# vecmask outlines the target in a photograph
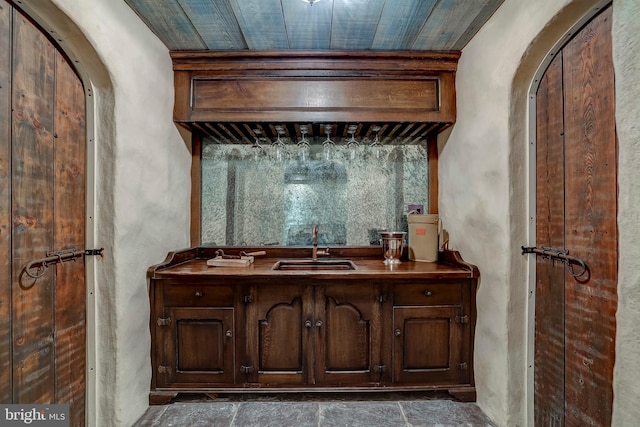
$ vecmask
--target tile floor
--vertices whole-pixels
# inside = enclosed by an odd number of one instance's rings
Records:
[[[151,406],[133,427],[195,427],[199,426],[232,427],[312,427],[423,427],[494,427],[493,423],[486,417],[475,403],[463,403],[444,398],[396,395],[359,397],[307,395],[302,397],[298,396],[223,398],[206,401],[202,399],[188,399],[165,405]]]

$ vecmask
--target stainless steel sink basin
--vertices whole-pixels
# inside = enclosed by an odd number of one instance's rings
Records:
[[[272,268],[274,270],[284,270],[289,271],[304,270],[319,271],[317,270],[329,271],[340,270],[338,271],[351,270],[355,270],[356,266],[351,260],[325,259],[314,260],[308,259],[296,259],[292,260],[280,260],[275,263]]]

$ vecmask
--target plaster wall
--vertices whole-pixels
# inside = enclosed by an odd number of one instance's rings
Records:
[[[640,9],[636,0],[615,0],[613,12],[613,50],[616,84],[616,124],[619,148],[618,178],[619,190],[618,208],[619,246],[619,274],[616,348],[616,363],[614,369],[614,407],[612,424],[616,426],[628,426],[637,425],[640,418],[640,389],[639,385],[640,381],[640,332],[638,328],[640,317],[640,271],[638,267],[640,256],[640,194],[637,187],[640,182],[640,127],[637,122],[640,115],[640,33]]]
[[[190,153],[173,122],[173,73],[168,50],[123,1],[103,0],[82,1],[72,0],[24,0],[18,4],[50,31],[77,63],[85,82],[94,121],[90,133],[94,138],[90,141],[95,163],[95,177],[90,179],[90,193],[95,194],[95,200],[89,200],[89,206],[95,204],[95,219],[90,217],[89,241],[105,249],[105,257],[95,264],[95,324],[89,323],[90,342],[95,340],[95,359],[89,356],[90,376],[95,378],[95,384],[90,384],[88,425],[128,426],[133,424],[147,408],[151,371],[150,364],[149,307],[146,280],[146,267],[163,260],[169,250],[189,246]]]
[[[65,49],[80,59],[79,67],[92,82],[96,157],[95,225],[91,239],[107,249],[105,258],[96,264],[96,317],[94,334],[96,341],[96,391],[96,413],[89,425],[130,425],[146,410],[150,376],[146,266],[160,261],[169,250],[188,245],[189,183],[190,154],[172,123],[173,84],[170,60],[166,49],[122,1],[22,0],[61,36]],[[527,265],[518,248],[528,240],[527,97],[533,74],[548,51],[562,35],[597,0],[507,0],[463,51],[457,75],[458,122],[440,146],[440,214],[450,235],[450,247],[460,250],[467,261],[477,264],[483,274],[479,291],[475,362],[478,402],[485,412],[501,426],[525,425],[527,396]],[[614,1],[614,48],[619,156],[619,231],[620,237],[618,335],[614,387],[614,425],[633,425],[639,416],[638,395],[640,339],[633,326],[640,314],[639,273],[637,267],[640,220],[640,194],[631,187],[640,180],[640,133],[638,129],[640,73],[638,68],[640,21],[635,0]]]
[[[573,25],[600,2],[584,0],[506,0],[490,20],[463,50],[457,73],[457,124],[439,143],[440,215],[450,235],[450,246],[460,250],[465,259],[479,266],[482,275],[478,298],[478,317],[475,348],[475,370],[479,405],[499,426],[527,425],[527,406],[532,400],[527,381],[529,333],[527,260],[520,253],[520,246],[529,242],[529,138],[528,105],[529,89],[537,69],[554,46]],[[640,253],[631,241],[638,241],[639,217],[635,208],[640,204],[640,198],[631,185],[639,180],[638,128],[633,118],[638,118],[638,55],[638,12],[633,0],[614,1],[614,49],[616,73],[617,111],[616,116],[620,150],[619,189],[620,198],[619,217],[619,299],[616,365],[614,384],[614,425],[631,425],[638,417],[636,384],[640,378],[636,362],[640,346],[637,332],[631,326],[639,317],[639,275],[633,261]]]

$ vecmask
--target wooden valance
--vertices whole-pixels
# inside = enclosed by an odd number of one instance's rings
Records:
[[[176,96],[174,114],[175,121],[179,123],[259,121],[266,122],[324,121],[357,122],[403,122],[452,124],[455,120],[455,73],[460,52],[305,52],[297,51],[275,52],[258,52],[178,51],[171,53],[174,68]]]

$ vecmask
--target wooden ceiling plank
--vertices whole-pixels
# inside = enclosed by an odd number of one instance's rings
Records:
[[[281,50],[290,48],[288,42],[285,23],[281,4],[280,0],[229,0],[232,8],[233,9],[247,45],[250,50]]]
[[[425,24],[413,43],[410,49],[417,50],[451,50],[454,45],[480,13],[488,0],[478,1],[454,0],[441,0],[434,7]]]
[[[386,0],[334,0],[333,5],[333,14],[331,34],[331,49],[370,49],[373,43],[379,19],[381,14]],[[393,3],[397,2],[394,0],[389,0]]]
[[[208,49],[213,50],[241,50],[247,48],[246,44],[232,8],[228,0],[219,0],[215,1],[207,0],[177,0],[189,19],[193,24]]]
[[[332,18],[333,0],[324,0],[316,4],[311,5],[302,1],[299,0],[295,1],[283,1],[282,4],[289,44],[290,49],[330,49],[330,42]]]
[[[155,34],[156,34],[169,50],[195,50],[206,49],[207,47],[180,5],[176,0],[124,0],[128,4],[151,30]]]
[[[470,25],[467,26],[463,34],[459,37],[457,41],[451,45],[451,49],[458,50],[462,50],[471,39],[493,14],[504,1],[505,0],[485,0],[485,5]]]
[[[387,1],[384,6],[376,31],[371,49],[410,49],[413,42],[422,28],[435,5],[436,0],[406,0],[404,1]]]

